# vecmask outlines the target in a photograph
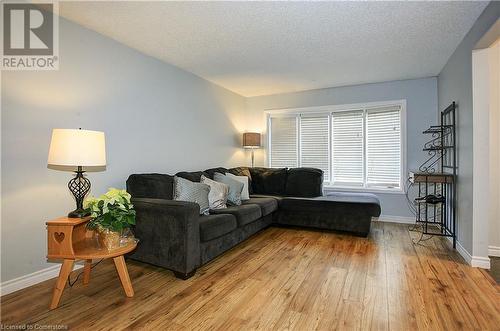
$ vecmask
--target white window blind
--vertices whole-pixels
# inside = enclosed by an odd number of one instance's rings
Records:
[[[367,110],[366,120],[367,118],[367,146],[366,150],[367,160],[367,175],[366,182],[367,186],[400,187],[401,173],[401,115],[399,106],[393,106]]]
[[[358,111],[340,112],[332,113],[332,163],[333,179],[332,183],[335,185],[345,185],[362,186],[364,181],[364,169],[363,128],[364,113],[362,109]]]
[[[323,115],[312,116],[310,115],[300,117],[300,139],[299,143],[300,149],[300,161],[302,167],[311,167],[323,170],[324,174],[324,180],[329,182],[329,117],[328,113]]]
[[[270,156],[270,163],[271,167],[279,168],[286,167],[297,167],[298,152],[297,143],[297,117],[274,117],[270,119],[270,133],[271,137],[270,142],[271,151]]]
[[[403,155],[404,101],[336,106],[324,106],[311,109],[297,109],[285,114],[283,111],[269,116],[269,166],[274,167],[313,167],[323,170],[325,186],[357,188],[368,188],[401,190],[403,185],[401,184],[404,162]]]

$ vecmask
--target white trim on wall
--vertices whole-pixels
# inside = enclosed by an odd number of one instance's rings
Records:
[[[61,265],[59,264],[53,266],[13,279],[0,283],[0,296],[1,296],[17,291],[42,282],[53,278],[58,277]],[[81,265],[75,265],[73,270],[78,270],[84,267]]]
[[[479,256],[478,265],[488,265],[489,269],[488,247],[490,232],[490,224],[495,221],[495,217],[497,213],[498,187],[494,179],[497,175],[496,168],[497,145],[494,139],[496,121],[492,109],[492,104],[490,96],[492,79],[492,74],[490,68],[490,49],[472,50],[472,94],[473,110],[473,177],[472,240],[472,254]]]
[[[461,256],[463,257],[467,264],[471,265],[472,258],[471,254],[464,248],[458,240],[456,242],[456,249]],[[447,238],[451,241],[449,242],[452,242],[451,238]]]
[[[485,269],[490,269],[490,261],[489,257],[476,256],[472,256],[462,245],[457,239],[456,245],[456,249],[461,256],[463,257],[467,264],[473,267],[475,267]],[[452,239],[451,237],[447,237],[447,238],[452,244]]]
[[[491,256],[496,257],[500,257],[500,247],[496,246],[489,246],[488,249],[488,255]]]
[[[472,256],[472,258],[470,264],[473,267],[475,267],[489,270],[491,267],[490,261],[489,257],[484,257]]]
[[[375,193],[392,194],[399,195],[403,195],[407,194],[404,191],[400,190],[390,190],[381,188],[371,187],[366,188],[362,187],[351,187],[333,186],[323,185],[323,192],[354,192]]]
[[[303,113],[312,114],[341,111],[347,111],[358,110],[364,108],[376,108],[393,104],[397,104],[404,105],[404,108],[406,108],[406,99],[401,99],[397,100],[391,100],[376,102],[369,102],[361,103],[329,105],[321,106],[317,106],[294,108],[288,108],[266,109],[263,111],[267,114],[274,116],[280,114],[285,115],[294,115]]]
[[[415,218],[413,217],[398,216],[388,215],[381,215],[377,218],[374,218],[375,221],[404,224],[415,224]]]

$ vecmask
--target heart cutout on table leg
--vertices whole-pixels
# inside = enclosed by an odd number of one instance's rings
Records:
[[[60,243],[64,240],[65,236],[66,235],[62,232],[54,232],[54,239],[59,243]]]

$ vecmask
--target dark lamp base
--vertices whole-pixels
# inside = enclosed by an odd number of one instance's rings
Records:
[[[71,218],[82,218],[90,215],[91,214],[83,209],[78,208],[68,214],[68,217]]]
[[[78,168],[76,172],[76,176],[69,181],[68,186],[69,189],[75,198],[76,202],[76,209],[68,214],[68,218],[81,218],[90,215],[90,213],[86,212],[83,207],[83,202],[86,195],[90,190],[91,186],[90,182],[88,178],[84,177],[84,172],[82,167],[78,165]]]

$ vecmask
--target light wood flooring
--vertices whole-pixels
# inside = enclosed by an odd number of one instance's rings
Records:
[[[178,280],[168,270],[132,261],[127,262],[136,297],[126,299],[112,263],[104,262],[93,268],[89,286],[83,286],[81,280],[72,288],[66,288],[59,309],[48,311],[54,279],[3,297],[1,306],[3,326],[12,324],[65,325],[72,329],[113,330],[129,329],[160,330],[286,330],[500,330],[500,288],[487,272],[467,266],[444,238],[436,238],[415,246],[406,225],[375,222],[368,239],[328,232],[272,227],[256,235],[200,269],[194,277],[186,281]]]

